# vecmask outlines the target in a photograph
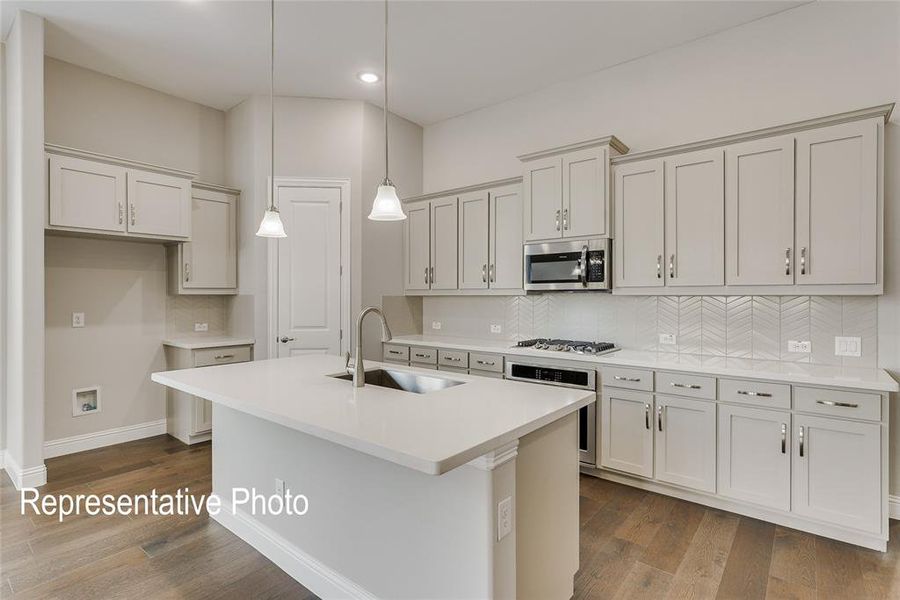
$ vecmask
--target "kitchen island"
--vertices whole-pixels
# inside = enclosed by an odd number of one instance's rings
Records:
[[[354,389],[352,382],[334,376],[346,373],[340,357],[310,355],[152,374],[154,381],[213,402],[213,491],[223,500],[223,509],[215,518],[321,597],[412,598],[570,598],[573,591],[573,577],[578,567],[578,451],[577,410],[595,400],[594,393],[366,362],[366,370],[390,369],[405,377],[425,377],[426,394],[372,385]],[[306,495],[309,503],[306,515],[253,514],[230,505],[234,489],[254,489],[265,496],[275,493],[278,479],[289,493]]]

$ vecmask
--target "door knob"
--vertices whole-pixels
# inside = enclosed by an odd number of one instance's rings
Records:
[[[292,337],[282,336],[279,341],[282,343],[287,343],[295,340],[296,339]]]

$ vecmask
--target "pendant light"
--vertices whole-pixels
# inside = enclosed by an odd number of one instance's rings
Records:
[[[274,17],[275,1],[271,0],[270,31],[271,35],[270,72],[270,123],[271,129],[270,180],[269,199],[268,206],[265,212],[256,235],[261,237],[276,238],[287,238],[275,200],[274,162],[275,158],[275,129],[274,96],[274,52],[275,38],[274,33],[275,21]]]
[[[388,2],[385,0],[384,5],[384,68],[383,79],[384,109],[385,175],[382,184],[378,186],[372,209],[368,217],[370,220],[381,221],[394,221],[407,219],[395,188],[388,175]]]

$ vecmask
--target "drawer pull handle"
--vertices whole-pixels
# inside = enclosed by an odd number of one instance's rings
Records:
[[[233,354],[222,354],[220,355],[215,355],[214,359],[219,360],[233,359],[235,355]]]
[[[791,272],[790,268],[791,258],[791,248],[787,248],[785,251],[785,275],[790,277]]]
[[[657,257],[656,268],[656,275],[658,279],[662,279],[662,255],[658,255]]]
[[[642,380],[639,378],[634,378],[623,376],[619,376],[617,375],[613,378],[618,381],[635,382],[639,382]]]
[[[663,407],[658,405],[657,410],[658,429],[661,433],[663,430],[663,426],[662,415]]]
[[[853,408],[857,408],[860,406],[855,403],[851,403],[835,401],[821,400],[817,400],[816,403],[821,405],[838,407]]]
[[[462,359],[457,357],[443,356],[444,360],[454,362],[460,362],[461,360]]]
[[[490,366],[494,366],[497,364],[493,361],[490,361],[476,360],[476,363],[481,365]]]
[[[429,358],[430,356],[429,354],[421,353],[414,353],[415,356],[419,358]]]
[[[781,425],[781,453],[786,455],[786,441],[787,425],[783,422]]]
[[[402,353],[401,351],[395,350],[388,350],[388,353],[394,355],[401,355]]]
[[[698,390],[702,388],[702,386],[697,384],[684,384],[676,382],[672,382],[671,385],[672,387],[681,388],[687,389]]]
[[[804,427],[800,425],[799,430],[799,456],[804,458]]]
[[[768,398],[773,397],[771,393],[751,391],[739,390],[738,389],[737,394],[755,397],[763,397]]]
[[[645,403],[645,429],[649,430],[651,429],[650,420],[650,405],[647,403]]]

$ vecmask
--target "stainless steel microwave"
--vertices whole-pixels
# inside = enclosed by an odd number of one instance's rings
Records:
[[[571,290],[607,290],[611,289],[610,272],[610,240],[605,238],[592,238],[592,239],[542,243],[532,243],[524,245],[524,289],[532,291]]]

